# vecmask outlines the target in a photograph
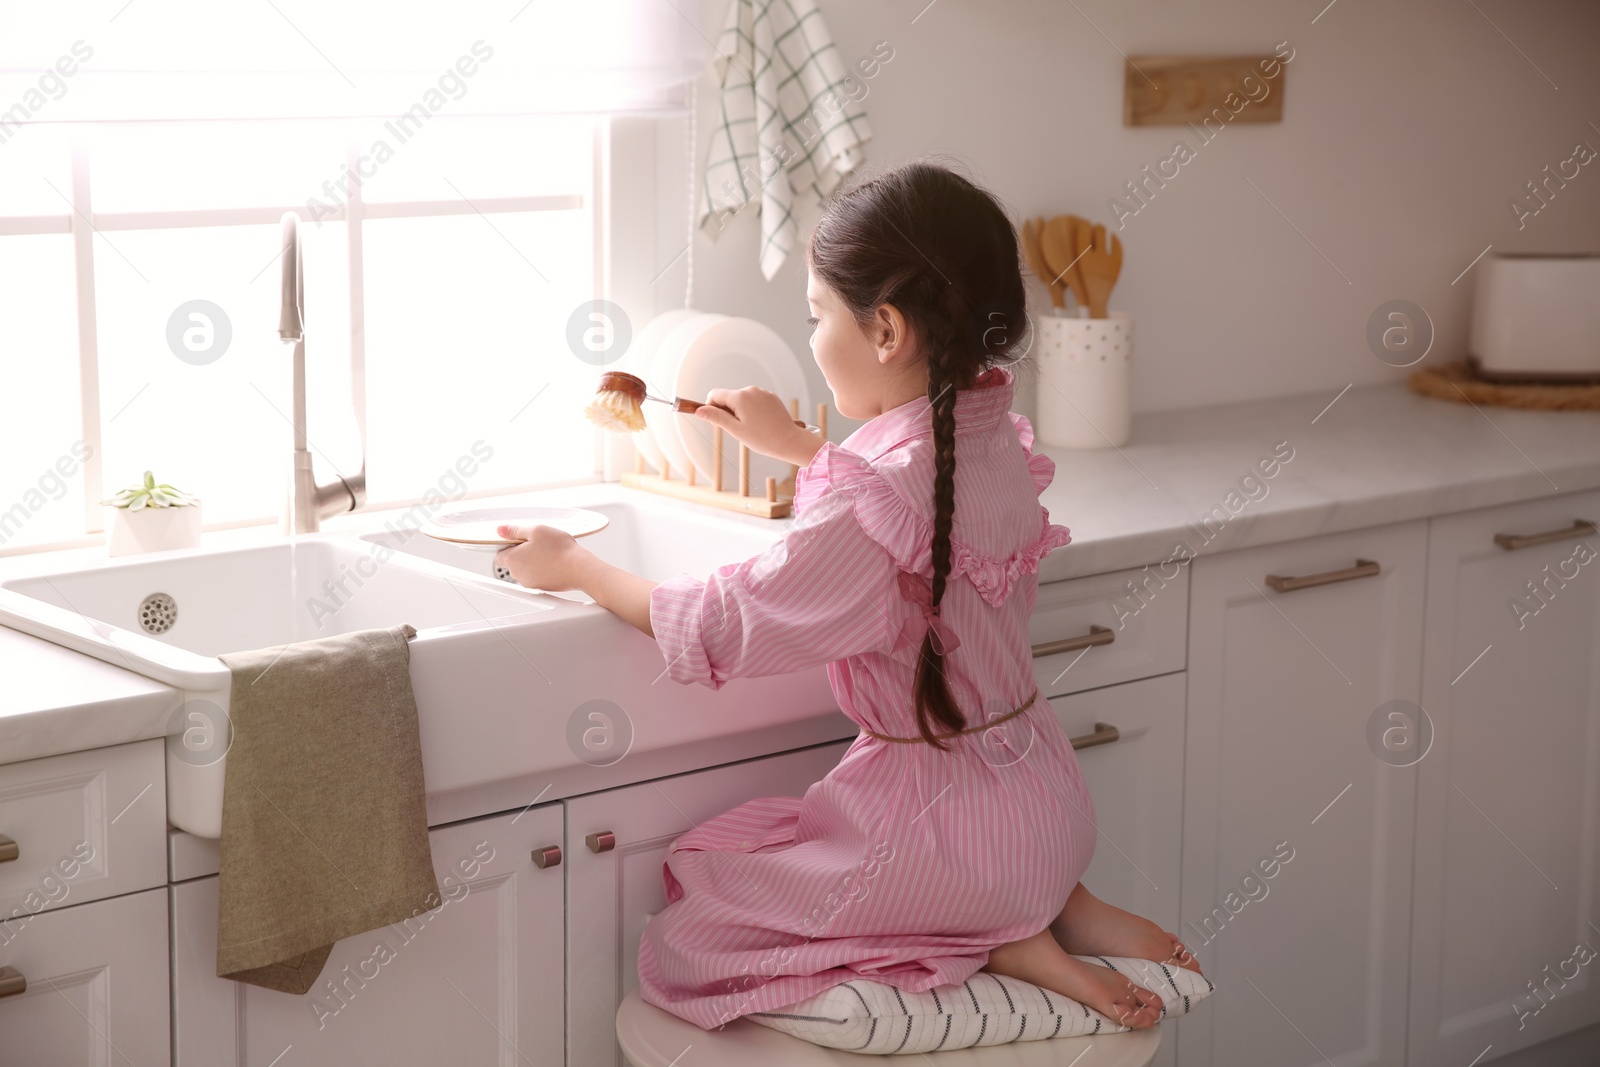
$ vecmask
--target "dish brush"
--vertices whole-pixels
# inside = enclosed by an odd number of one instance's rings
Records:
[[[667,399],[650,395],[645,380],[626,372],[615,371],[602,374],[595,396],[585,408],[584,413],[589,420],[604,429],[619,432],[639,432],[646,428],[641,405],[646,400],[667,404],[679,413],[690,414],[705,405],[701,402],[682,398]],[[816,432],[816,427],[796,418],[794,424]]]

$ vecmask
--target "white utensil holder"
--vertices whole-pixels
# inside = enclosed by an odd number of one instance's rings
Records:
[[[1125,312],[1111,311],[1108,318],[1078,318],[1049,314],[1038,317],[1036,352],[1038,371],[1036,435],[1043,444],[1065,448],[1103,448],[1124,445],[1129,439],[1131,427],[1131,363],[1133,335],[1132,318]]]

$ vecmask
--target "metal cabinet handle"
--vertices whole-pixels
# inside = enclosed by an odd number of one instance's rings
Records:
[[[1377,562],[1358,558],[1354,567],[1303,576],[1282,576],[1269,574],[1265,578],[1266,583],[1279,593],[1380,574],[1380,567]]]
[[[1494,534],[1493,539],[1496,544],[1508,551],[1565,539],[1571,537],[1596,534],[1597,530],[1596,522],[1588,520],[1575,520],[1573,526],[1529,535],[1507,534]]]
[[[1120,731],[1116,726],[1101,722],[1096,722],[1094,732],[1069,739],[1072,747],[1078,750],[1114,743],[1120,740]]]
[[[614,850],[616,843],[616,838],[614,833],[609,830],[596,833],[592,833],[586,836],[586,844],[591,852],[598,854]]]
[[[532,853],[532,859],[535,865],[542,870],[559,866],[562,860],[562,849],[558,846],[548,846],[540,849],[535,849]]]
[[[26,978],[20,972],[10,966],[0,966],[0,999],[25,993],[27,986]]]
[[[20,855],[20,851],[16,841],[0,833],[0,862],[16,861]]]
[[[1042,643],[1032,646],[1032,657],[1039,658],[1093,646],[1113,643],[1116,633],[1109,628],[1091,624],[1089,633],[1056,641]]]

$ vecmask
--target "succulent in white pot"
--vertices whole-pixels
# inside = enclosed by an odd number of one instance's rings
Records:
[[[156,482],[151,471],[146,471],[142,481],[119,491],[113,498],[102,502],[113,510],[108,539],[109,554],[115,556],[198,547],[201,533],[201,515],[199,499],[168,484]]]

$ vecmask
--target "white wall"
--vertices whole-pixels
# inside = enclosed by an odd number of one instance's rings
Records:
[[[1136,318],[1134,408],[1143,412],[1311,391],[1403,378],[1408,372],[1379,363],[1363,340],[1367,317],[1383,301],[1406,297],[1427,309],[1439,332],[1427,362],[1456,360],[1464,354],[1473,273],[1451,284],[1480,251],[1600,251],[1600,161],[1589,164],[1521,231],[1507,201],[1582,141],[1599,148],[1600,7],[1589,0],[1413,0],[1404,4],[1341,0],[1317,17],[1327,0],[1227,0],[1199,5],[1167,0],[935,0],[820,0],[847,64],[885,39],[896,51],[864,101],[876,135],[868,149],[869,167],[882,168],[929,152],[957,157],[1018,216],[1072,212],[1115,225],[1107,200],[1183,136],[1198,153],[1121,231],[1127,258],[1111,304]],[[1117,53],[1269,53],[1285,39],[1296,52],[1287,69],[1282,124],[1233,125],[1204,147],[1186,127],[1125,128],[1121,123],[1123,58]],[[757,219],[748,213],[695,247],[695,306],[764,320],[806,353],[804,267],[797,253],[770,284],[756,266]],[[665,123],[661,132],[656,270],[685,246],[681,126]],[[653,287],[658,309],[682,305],[685,264],[680,260]],[[702,167],[716,89],[708,78],[701,86],[697,165]],[[703,28],[715,40],[725,0],[702,0]]]

